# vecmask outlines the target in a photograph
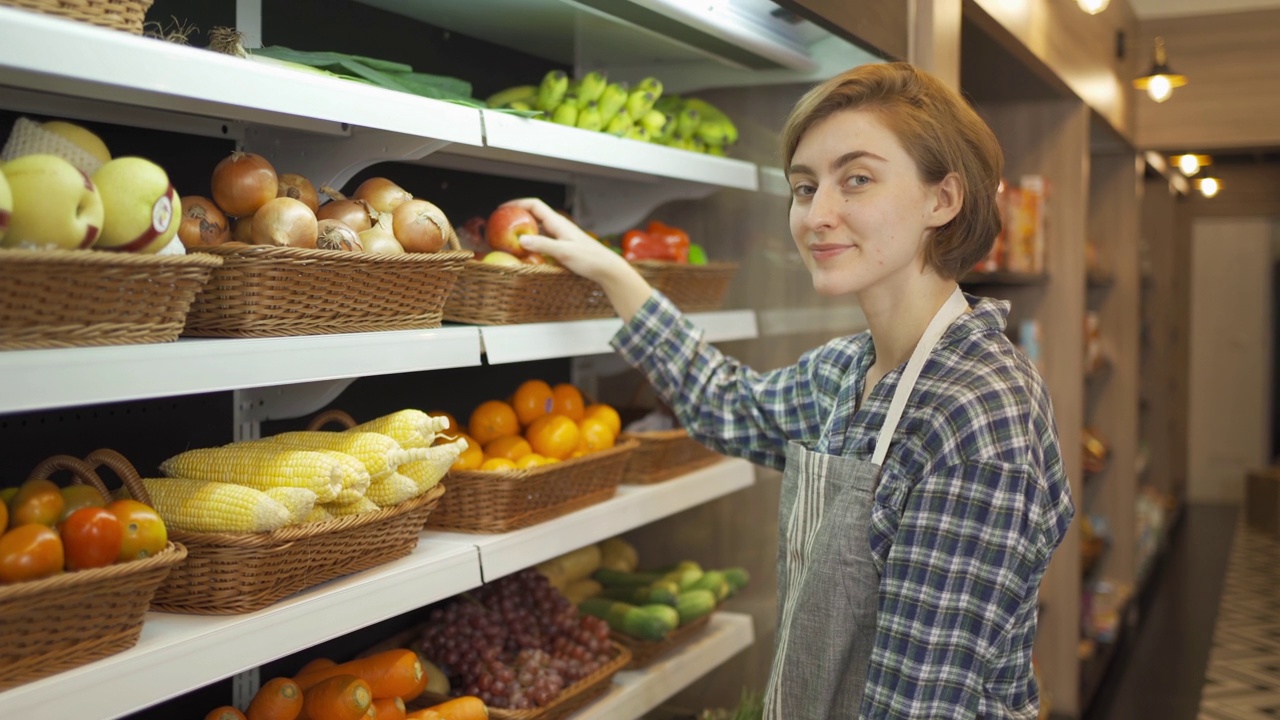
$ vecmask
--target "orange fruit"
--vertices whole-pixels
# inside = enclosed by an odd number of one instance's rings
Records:
[[[512,406],[504,402],[496,400],[489,400],[480,404],[471,414],[468,428],[470,436],[483,445],[494,439],[509,435],[518,435],[520,429],[517,416]]]
[[[552,388],[544,381],[535,379],[526,381],[519,386],[514,394],[512,403],[521,426],[526,427],[538,418],[550,413],[552,409]]]
[[[55,525],[62,516],[65,506],[65,500],[58,486],[47,479],[31,479],[23,483],[11,503],[11,511],[10,526],[15,527],[30,523],[35,523],[50,526]]]
[[[0,535],[0,583],[7,583],[38,579],[62,573],[64,565],[64,548],[58,533],[46,525],[28,522]]]
[[[526,436],[534,452],[549,458],[562,459],[569,457],[578,446],[581,434],[575,422],[566,416],[552,413],[537,420],[526,430]]]
[[[520,469],[527,469],[547,464],[549,464],[549,459],[537,453],[530,452],[515,461],[516,467]]]
[[[123,538],[118,561],[123,562],[155,556],[167,546],[167,529],[162,519],[154,509],[140,502],[128,499],[114,501],[106,505],[105,509],[115,515],[122,525]]]
[[[481,471],[502,471],[513,470],[517,467],[515,462],[506,458],[487,458],[478,469]]]
[[[614,447],[616,437],[611,427],[606,421],[596,417],[586,417],[578,424],[580,433],[580,441],[578,447],[590,452],[594,452]]]
[[[486,458],[504,458],[515,461],[531,453],[532,449],[528,441],[517,435],[509,435],[492,440],[484,446],[483,451]]]
[[[450,471],[465,471],[478,469],[485,459],[483,450],[480,444],[472,438],[464,433],[459,433],[459,436],[467,441],[467,448],[458,457],[450,467]]]
[[[600,403],[587,406],[584,410],[584,419],[593,418],[597,418],[604,421],[611,428],[612,432],[615,437],[621,433],[622,425],[621,417],[615,408],[609,405]]]
[[[580,391],[573,385],[566,383],[562,383],[552,387],[552,406],[551,413],[565,416],[576,423],[584,417],[584,411],[585,403]]]

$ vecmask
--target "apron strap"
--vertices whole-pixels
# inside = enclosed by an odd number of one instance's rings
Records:
[[[887,455],[894,434],[925,362],[949,326],[969,308],[968,303],[958,286],[933,318],[915,348],[897,384],[890,406],[878,435],[872,461],[875,466],[881,466]]]

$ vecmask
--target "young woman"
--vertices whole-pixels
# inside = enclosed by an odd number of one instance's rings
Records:
[[[1038,693],[1031,662],[1039,582],[1074,513],[1047,391],[1034,366],[1003,335],[1009,303],[962,295],[956,280],[987,253],[1000,226],[994,198],[1004,159],[993,133],[956,92],[908,64],[861,66],[812,89],[795,107],[783,132],[784,165],[791,188],[790,230],[819,294],[854,296],[867,317],[870,332],[838,339],[803,355],[795,365],[767,372],[754,372],[701,341],[700,333],[622,259],[536,199],[511,201],[534,212],[550,237],[524,237],[524,245],[601,284],[625,324],[612,342],[622,355],[645,373],[694,437],[720,451],[785,470],[782,484],[778,569],[778,631],[765,704],[768,718],[1037,718]]]

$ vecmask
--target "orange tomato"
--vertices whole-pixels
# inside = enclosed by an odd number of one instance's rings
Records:
[[[0,583],[8,583],[39,579],[61,573],[64,563],[64,554],[62,542],[55,530],[43,524],[29,523],[17,527],[0,536]]]
[[[584,419],[591,418],[597,418],[605,422],[611,429],[615,437],[621,433],[622,423],[621,418],[616,409],[609,405],[600,403],[587,406],[584,410]]]
[[[534,452],[549,458],[564,459],[570,456],[577,447],[580,439],[580,432],[574,421],[564,415],[552,414],[539,419],[526,431],[526,435]]]
[[[443,411],[431,411],[426,414],[431,417],[444,417],[448,422],[448,426],[438,434],[433,444],[437,445],[450,441],[446,436],[456,438],[462,431],[455,417],[450,413]]]
[[[512,403],[521,426],[526,427],[540,417],[552,412],[552,388],[544,381],[535,379],[526,381],[519,386],[514,394]]]
[[[596,417],[584,418],[579,424],[580,438],[579,448],[590,452],[594,452],[610,448],[614,446],[616,438],[614,433],[606,421]]]
[[[515,461],[532,452],[532,448],[527,440],[517,435],[510,435],[501,437],[491,441],[484,446],[484,455],[488,458],[504,458]]]
[[[574,422],[580,421],[584,416],[585,403],[580,391],[573,385],[566,383],[562,383],[552,387],[552,414],[564,415]]]
[[[469,434],[483,445],[496,438],[508,435],[518,435],[520,429],[516,413],[512,406],[504,402],[496,400],[490,400],[482,403],[473,410],[469,420]]]
[[[107,566],[116,562],[120,555],[123,542],[123,528],[121,522],[112,512],[100,507],[83,507],[70,514],[61,525],[59,531],[64,547],[66,569],[73,571]]]
[[[123,532],[123,539],[119,557],[120,563],[155,556],[167,546],[167,530],[162,520],[154,509],[138,501],[125,499],[114,501],[106,505],[105,509],[115,515],[121,524]]]
[[[46,479],[31,479],[21,485],[11,504],[10,524],[13,528],[30,522],[49,526],[54,526],[62,515],[65,504],[62,493],[56,484]]]
[[[472,438],[464,433],[459,433],[459,436],[467,441],[467,448],[458,457],[451,466],[450,471],[461,471],[474,470],[478,469],[485,459],[481,445]]]
[[[481,471],[506,471],[516,469],[516,465],[514,461],[506,458],[487,458],[478,469]]]
[[[549,463],[548,459],[541,455],[536,453],[531,452],[514,461],[518,469],[527,469],[544,465]]]
[[[103,508],[108,501],[96,488],[88,485],[74,484],[60,489],[64,500],[64,509],[58,523],[65,521],[72,513],[81,508],[88,507]]]

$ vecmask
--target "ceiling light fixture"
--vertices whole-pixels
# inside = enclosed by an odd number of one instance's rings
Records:
[[[1186,76],[1176,73],[1169,67],[1163,37],[1156,37],[1153,58],[1153,64],[1146,74],[1134,80],[1133,84],[1136,89],[1146,90],[1151,99],[1158,103],[1164,102],[1171,94],[1174,88],[1185,86],[1188,81]]]
[[[1109,5],[1109,0],[1077,0],[1077,3],[1082,10],[1091,15],[1095,15],[1100,13],[1106,9]]]
[[[1170,159],[1179,167],[1183,174],[1189,177],[1195,174],[1204,167],[1209,165],[1213,162],[1211,156],[1192,154],[1188,153],[1183,155],[1176,156]]]
[[[1221,180],[1211,177],[1205,177],[1196,181],[1196,187],[1205,198],[1212,198],[1217,195],[1222,188]]]

